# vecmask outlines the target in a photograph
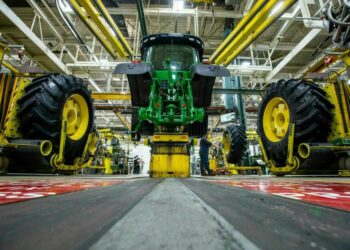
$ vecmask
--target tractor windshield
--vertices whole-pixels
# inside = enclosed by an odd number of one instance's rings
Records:
[[[192,64],[198,64],[199,60],[197,52],[193,47],[187,45],[169,44],[162,44],[158,45],[154,45],[150,47],[147,54],[146,61],[151,62],[156,70],[163,70],[161,69],[170,70],[189,70]]]

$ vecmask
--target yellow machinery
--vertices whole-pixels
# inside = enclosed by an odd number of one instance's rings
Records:
[[[150,177],[158,177],[162,178],[171,177],[190,177],[190,143],[189,138],[187,134],[179,134],[159,133],[155,133],[152,137],[150,144],[151,148],[151,161],[149,173]]]
[[[67,174],[72,173],[79,169],[88,165],[89,157],[93,148],[89,145],[93,140],[93,114],[92,101],[86,87],[78,79],[61,75],[49,76],[44,76],[33,80],[25,78],[4,74],[0,74],[1,114],[1,133],[0,141],[2,172],[6,172],[11,159],[16,165],[23,164],[30,165],[34,164],[29,158],[36,152],[46,159],[53,168],[53,170]],[[65,98],[59,101],[53,99],[51,95],[53,93],[57,96],[65,96]],[[50,84],[53,89],[56,88],[57,92],[52,92],[47,88]],[[63,84],[62,89],[58,89],[58,84]],[[56,84],[51,84],[54,79],[57,80]]]
[[[94,128],[94,111],[90,92],[84,82],[80,79],[70,75],[56,74],[45,75],[34,79],[18,77],[20,72],[2,59],[4,54],[10,52],[6,45],[0,44],[0,64],[10,69],[14,75],[1,74],[0,97],[1,120],[0,133],[0,172],[6,172],[11,160],[16,166],[22,163],[27,166],[29,163],[41,165],[44,157],[53,170],[66,174],[74,173],[79,169],[91,166],[93,156],[96,150],[97,132]],[[114,59],[118,53],[120,57],[133,57],[133,52],[101,1],[95,0],[93,5],[91,1],[81,0],[70,0],[69,2],[88,27]],[[38,161],[27,160],[35,155]],[[21,153],[25,153],[24,157],[18,157]],[[110,173],[110,166],[105,172]],[[105,163],[108,167],[108,158]],[[32,155],[31,151],[37,152]]]
[[[337,82],[329,83],[322,89],[315,84],[304,80],[291,80],[273,84],[264,98],[259,114],[258,124],[260,137],[259,141],[262,151],[264,160],[275,175],[281,176],[290,173],[298,173],[302,174],[313,173],[322,173],[333,174],[338,171],[342,175],[347,174],[350,169],[350,125],[349,114],[350,88],[346,81],[338,80]]]
[[[296,80],[282,81],[272,84],[263,100],[259,115],[258,127],[261,139],[259,141],[263,154],[265,160],[270,168],[270,171],[277,175],[283,175],[289,173],[336,173],[338,169],[340,174],[345,175],[350,169],[350,160],[349,156],[350,148],[350,88],[346,80],[337,79],[337,81],[326,84],[322,89],[315,84],[311,82],[303,80]]]
[[[1,112],[0,133],[0,173],[6,173],[9,166],[22,165],[26,167],[44,165],[49,162],[53,170],[67,174],[73,173],[80,168],[87,166],[92,159],[91,144],[93,140],[93,106],[91,97],[86,85],[80,79],[70,76],[57,74],[47,75],[33,79],[9,74],[0,74],[0,108]],[[0,45],[1,59],[7,50],[5,45]],[[44,157],[48,162],[41,161]],[[16,69],[12,69],[13,73],[16,73]]]
[[[210,152],[210,156],[209,165],[214,174],[236,174],[241,173],[245,174],[247,170],[256,170],[258,174],[262,174],[261,167],[259,166],[239,166],[238,164],[242,162],[243,157],[247,148],[247,137],[252,136],[250,131],[248,134],[242,126],[231,125],[226,128],[224,133],[223,133],[222,137],[212,138],[209,140],[212,142],[218,142],[219,147],[212,148]]]
[[[324,76],[320,75],[316,77],[326,82],[322,88],[310,80],[291,79],[287,81],[283,80],[273,84],[267,89],[260,108],[258,122],[258,130],[260,137],[260,143],[264,159],[273,174],[280,176],[290,173],[309,174],[333,174],[337,172],[341,175],[350,175],[350,98],[349,71],[350,63],[349,38],[347,17],[350,13],[347,2],[343,0],[343,4],[334,9],[332,2],[327,11],[325,21],[336,49],[337,59],[343,59],[345,67],[331,75]],[[348,72],[348,76],[340,76],[346,72]]]
[[[123,139],[121,135],[117,134],[114,130],[107,128],[105,129],[99,129],[98,132],[99,136],[94,146],[97,152],[94,155],[94,164],[88,166],[88,168],[104,170],[103,171],[104,174],[113,174],[114,172],[112,166],[114,164],[116,164],[116,157],[115,159],[116,150],[119,150],[120,140]]]

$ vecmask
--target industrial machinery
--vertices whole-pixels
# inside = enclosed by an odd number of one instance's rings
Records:
[[[189,137],[200,137],[207,132],[207,121],[206,108],[210,106],[212,90],[216,77],[229,76],[229,71],[223,67],[201,63],[203,58],[203,42],[197,37],[191,35],[175,34],[157,34],[144,37],[141,42],[142,62],[136,60],[132,63],[119,64],[113,73],[127,74],[131,93],[132,105],[136,107],[132,116],[132,127],[135,139],[139,139],[143,135],[153,135],[151,142],[152,154],[150,176],[189,176],[189,151],[184,144],[189,144]],[[152,164],[159,161],[159,157],[164,158],[161,162],[166,162],[170,169],[168,171],[159,164]],[[186,160],[178,161],[174,155],[184,155]]]
[[[57,171],[65,174],[69,174],[74,172],[85,165],[89,159],[88,155],[92,147],[89,147],[93,136],[92,130],[93,126],[93,109],[92,100],[85,84],[81,80],[72,76],[55,74],[51,75],[46,75],[32,80],[3,74],[1,78],[2,93],[4,102],[1,103],[2,111],[1,156],[3,160],[2,170],[4,173],[9,166],[17,166],[39,164],[38,161],[29,160],[34,156],[38,159],[46,158],[52,168],[53,172]],[[14,162],[9,165],[9,158]],[[40,165],[46,165],[41,161]]]
[[[226,174],[231,174],[246,173],[247,170],[256,170],[260,174],[262,169],[258,166],[244,166],[243,161],[248,145],[247,140],[247,136],[246,131],[244,126],[235,125],[231,125],[226,127],[222,136],[216,138],[214,137],[209,140],[219,146],[211,149],[210,156],[209,165],[211,169],[215,175]]]
[[[17,167],[24,166],[24,171],[28,170],[33,171],[30,166],[50,165],[53,172],[57,171],[65,174],[69,174],[87,165],[94,147],[90,145],[93,141],[93,129],[94,111],[91,97],[86,85],[82,80],[73,76],[60,74],[51,74],[32,79],[28,77],[20,77],[10,74],[0,74],[0,107],[1,111],[0,136],[0,173],[6,173],[9,167]]]
[[[334,44],[340,49],[346,49],[341,56],[346,66],[342,72],[335,72],[335,76],[327,75],[324,80],[325,84],[323,88],[309,80],[302,80],[292,79],[287,81],[283,80],[273,84],[267,89],[260,108],[258,122],[258,130],[260,137],[260,143],[264,158],[272,173],[278,176],[282,176],[289,173],[323,173],[332,174],[337,173],[345,175],[350,173],[350,87],[348,83],[349,78],[339,75],[349,69],[349,43],[350,39],[348,17],[350,13],[350,7],[348,1],[343,1],[343,4],[337,7],[331,5],[327,12],[326,25],[333,38]]]
[[[96,153],[94,154],[94,158],[91,164],[93,164],[86,167],[88,168],[97,170],[94,172],[101,172],[105,174],[124,173],[128,173],[127,166],[127,159],[122,152],[120,141],[123,137],[117,133],[117,132],[110,128],[103,129],[98,129],[98,139],[96,143],[95,142]]]

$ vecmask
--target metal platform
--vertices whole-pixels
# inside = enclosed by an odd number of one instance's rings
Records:
[[[350,249],[350,178],[328,177],[286,177],[282,178],[268,177],[217,177],[182,179],[163,179],[99,177],[66,177],[52,176],[18,177],[9,176],[0,178],[0,228],[0,249]]]

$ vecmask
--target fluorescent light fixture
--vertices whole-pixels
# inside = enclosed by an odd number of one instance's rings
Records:
[[[223,100],[225,99],[225,95],[223,93],[221,96],[222,101]]]
[[[184,8],[184,0],[173,0],[173,8],[171,9],[176,10],[183,10]]]
[[[110,66],[109,68],[110,64],[108,60],[106,59],[101,59],[100,62],[100,68],[102,69],[106,69],[106,70],[110,68]]]
[[[241,65],[245,67],[247,67],[251,65],[251,62],[249,61],[243,61]]]
[[[58,2],[58,3],[61,9],[64,13],[73,14],[74,14],[74,12],[72,8],[69,3],[65,0],[61,0],[59,1]]]
[[[120,81],[121,79],[117,77],[112,79],[115,81]]]
[[[277,14],[277,13],[281,8],[283,6],[283,2],[284,1],[280,2],[274,7],[270,13],[270,15],[274,15]]]

